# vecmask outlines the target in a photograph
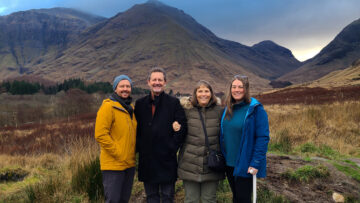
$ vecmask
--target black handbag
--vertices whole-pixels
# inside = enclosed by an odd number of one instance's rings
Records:
[[[200,108],[198,108],[198,110],[205,136],[205,141],[208,152],[208,167],[212,170],[216,172],[224,172],[225,170],[225,159],[221,151],[210,149],[207,133],[207,132]]]

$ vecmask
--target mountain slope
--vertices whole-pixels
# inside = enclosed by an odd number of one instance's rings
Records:
[[[247,70],[260,76],[267,79],[274,79],[299,67],[301,64],[292,54],[290,50],[280,46],[269,40],[261,42],[251,47],[246,46],[236,42],[222,39],[216,36],[209,30],[200,24],[196,22],[193,18],[182,11],[165,5],[155,0],[151,2],[157,2],[158,7],[162,6],[162,12],[169,16],[190,33],[198,40],[208,44],[212,47],[219,50],[224,53],[228,59],[241,66]]]
[[[286,80],[297,83],[305,82],[317,79],[331,72],[336,70],[340,70],[348,67],[356,60],[360,58],[360,18],[347,26],[337,35],[333,41],[329,43],[326,47],[322,49],[320,53],[313,58],[307,61],[299,68],[291,72],[280,77],[278,80]]]
[[[272,67],[268,69],[267,68],[267,73],[273,77],[270,78],[274,79],[298,68],[301,64],[293,55],[290,50],[280,46],[275,43],[271,41],[267,40],[254,45],[252,48],[259,54],[263,56],[264,59],[262,61],[258,60],[254,60],[254,64],[255,63],[260,67],[264,66],[267,67]],[[265,71],[264,68],[263,71]]]
[[[37,75],[60,80],[71,77],[81,77],[92,81],[101,80],[111,81],[115,75],[122,73],[127,74],[139,85],[145,86],[147,73],[150,67],[159,66],[166,68],[170,80],[168,86],[176,90],[188,92],[192,90],[192,85],[200,79],[205,79],[217,84],[219,88],[223,90],[228,79],[235,74],[241,74],[248,75],[255,89],[260,88],[268,88],[269,81],[261,77],[273,78],[277,71],[274,67],[279,67],[285,72],[293,68],[293,63],[274,62],[268,55],[277,55],[271,48],[261,52],[261,47],[253,48],[218,38],[210,31],[198,23],[190,16],[175,8],[167,6],[159,2],[150,2],[133,6],[132,8],[90,28],[79,36],[77,42],[61,53],[56,60],[46,60],[40,64],[33,64],[32,73]],[[291,54],[286,56],[291,61],[296,60]]]
[[[5,16],[0,16],[0,74],[2,78],[16,76],[30,70],[32,68],[28,64],[41,63],[37,58],[46,54],[50,54],[55,55],[67,47],[70,41],[74,38],[82,31],[88,27],[105,19],[104,18],[88,14],[71,9],[63,8],[55,8],[51,9],[41,9],[18,12]]]
[[[360,59],[355,62],[349,67],[343,70],[334,71],[322,77],[317,80],[313,81],[309,84],[306,86],[311,87],[322,87],[327,88],[334,87],[349,86],[360,85]]]

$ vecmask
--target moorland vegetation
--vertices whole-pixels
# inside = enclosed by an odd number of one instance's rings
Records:
[[[32,95],[18,95],[0,94],[1,122],[0,135],[0,202],[20,201],[25,202],[103,202],[103,194],[99,164],[99,148],[93,137],[96,112],[106,94],[100,93],[88,94],[80,89],[73,89],[53,95],[36,94]],[[304,193],[307,187],[317,192],[314,197],[308,192],[309,198],[319,198],[323,201],[330,201],[332,192],[342,192],[347,202],[355,202],[360,200],[358,192],[360,185],[360,169],[359,165],[360,155],[360,101],[345,101],[339,102],[312,105],[299,103],[290,105],[266,104],[265,108],[269,116],[271,142],[269,144],[269,178],[259,181],[258,202],[277,202],[304,201]],[[220,185],[217,195],[218,202],[231,202],[231,192],[226,179]],[[131,200],[133,202],[144,202],[144,190],[142,184],[135,178]],[[176,184],[176,202],[182,202],[185,194],[180,180]],[[323,193],[312,189],[311,185],[317,186],[325,184]],[[335,184],[335,177],[341,177],[341,181],[347,181],[341,186],[342,182]],[[290,160],[287,166],[278,167],[279,163],[284,163]],[[291,184],[291,189],[285,187]]]

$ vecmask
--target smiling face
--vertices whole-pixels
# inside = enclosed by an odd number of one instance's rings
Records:
[[[211,93],[210,89],[205,86],[201,85],[197,90],[196,92],[196,96],[198,103],[201,107],[206,107],[209,102],[211,98]]]
[[[166,82],[164,76],[165,75],[161,72],[152,72],[150,78],[148,81],[148,85],[150,88],[152,94],[156,96],[160,95],[164,90]]]
[[[239,80],[235,80],[232,82],[231,89],[231,94],[233,99],[237,102],[238,102],[244,99],[245,93],[245,89],[243,83]]]
[[[129,97],[131,93],[131,85],[129,81],[127,80],[121,80],[118,84],[115,90],[116,94],[122,98],[125,99]]]

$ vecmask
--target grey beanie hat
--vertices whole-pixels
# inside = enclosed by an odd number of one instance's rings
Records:
[[[126,75],[121,75],[117,76],[114,80],[113,85],[113,88],[114,92],[118,84],[121,80],[127,80],[131,83],[130,84],[132,88],[132,80]]]

